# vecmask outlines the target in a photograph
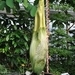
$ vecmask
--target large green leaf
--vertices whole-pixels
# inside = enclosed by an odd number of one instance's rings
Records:
[[[36,6],[33,6],[30,12],[31,16],[34,17],[37,9]]]
[[[21,0],[15,0],[20,3],[23,1]]]
[[[0,1],[0,10],[3,10],[5,6],[5,1]]]
[[[26,8],[28,7],[28,0],[24,0],[24,2],[23,3]]]
[[[7,7],[8,5],[11,9],[12,8],[14,7],[14,3],[13,0],[6,0]]]
[[[28,4],[27,10],[30,11],[32,9],[33,5],[29,3]]]

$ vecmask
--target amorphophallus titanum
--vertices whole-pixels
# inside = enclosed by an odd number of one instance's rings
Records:
[[[45,19],[44,6],[44,0],[39,0],[38,6],[37,9],[35,16],[35,22],[33,34],[31,43],[30,48],[30,57],[32,68],[35,73],[40,74],[44,68],[46,63],[46,59],[48,47],[48,45],[47,32],[45,23]]]

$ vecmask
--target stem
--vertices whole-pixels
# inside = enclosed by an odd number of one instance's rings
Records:
[[[47,29],[47,33],[49,33],[49,29],[48,31],[49,27],[49,17],[48,19],[49,15],[49,0],[46,0],[46,21]],[[48,74],[49,72],[49,57],[48,53],[49,53],[47,49],[47,58],[46,63],[47,61],[47,65],[46,69],[48,70],[46,70]],[[49,35],[48,36],[49,38]]]

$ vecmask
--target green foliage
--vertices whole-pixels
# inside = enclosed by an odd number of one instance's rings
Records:
[[[15,0],[20,3],[23,1],[21,0]]]
[[[34,17],[37,9],[36,6],[33,6],[30,12],[31,16]]]
[[[0,10],[4,10],[5,7],[6,11],[10,13],[12,8],[13,12],[15,10],[18,10],[18,7],[20,10],[19,2],[22,2],[22,0],[0,0]],[[15,9],[15,8],[16,8],[17,9]]]
[[[24,64],[25,66],[25,70],[29,68],[27,67],[30,67],[28,62],[29,62],[29,48],[30,44],[31,36],[32,31],[29,30],[32,30],[32,21],[30,21],[34,19],[30,18],[28,21],[29,16],[25,11],[25,13],[21,11],[22,12],[16,12],[14,15],[16,16],[13,18],[6,15],[2,15],[0,18],[0,64],[2,64],[6,66],[9,70],[14,70],[16,71],[22,69],[20,68],[21,64]],[[19,15],[19,17],[15,17],[17,16],[15,14]],[[27,16],[24,16],[25,15]]]
[[[53,23],[52,28],[52,32],[51,30],[52,34],[50,36],[50,44],[51,42],[50,49],[50,54],[51,52],[50,56],[51,54],[53,61],[52,59],[51,66],[53,69],[54,70],[55,70],[53,73],[55,72],[55,74],[58,73],[58,75],[59,75],[59,73],[65,72],[69,71],[68,72],[73,75],[74,71],[70,71],[69,67],[72,67],[73,70],[73,67],[71,66],[75,65],[75,64],[71,63],[74,61],[70,59],[74,59],[71,57],[73,56],[73,52],[74,48],[73,47],[75,46],[73,42],[74,42],[74,38],[73,37],[69,35],[69,30],[67,34],[67,32],[66,28],[67,29],[66,27],[71,25],[69,23],[67,26],[67,21],[69,20],[65,20],[65,22],[63,21],[60,20],[62,19],[57,19],[59,20],[55,20]],[[59,64],[62,69],[60,69],[56,66],[59,66]],[[63,22],[63,28],[61,25]],[[62,16],[59,17],[62,18]],[[57,63],[52,63],[55,62]]]
[[[56,74],[59,75],[64,72],[68,72],[72,75],[75,73],[74,71],[74,67],[73,66],[75,65],[74,62],[75,62],[73,56],[74,58],[74,54],[72,53],[75,53],[74,49],[75,43],[74,45],[75,38],[73,36],[75,35],[73,30],[72,32],[70,33],[74,35],[72,36],[70,36],[69,30],[70,32],[69,26],[70,28],[70,23],[73,23],[74,17],[67,12],[70,8],[71,9],[70,12],[72,9],[72,12],[74,8],[72,6],[74,5],[70,6],[70,5],[66,3],[67,4],[63,3],[66,1],[62,0],[59,2],[62,4],[57,4],[57,2],[52,4],[51,3],[51,8],[57,11],[58,11],[58,12],[50,16],[51,18],[50,17],[52,24],[52,26],[50,38],[50,53],[52,60],[50,63],[51,63],[50,66],[51,69],[50,69],[52,73],[56,75]]]
[[[0,75],[6,75],[7,74],[7,70],[4,65],[1,65],[0,63]]]
[[[3,10],[5,6],[5,1],[1,1],[0,4],[0,10]]]
[[[24,70],[29,69],[31,69],[29,58],[29,48],[31,40],[31,36],[33,27],[33,18],[31,17],[34,17],[37,9],[37,5],[39,0],[35,0],[33,4],[33,5],[27,0],[0,0],[0,10],[4,10],[4,7],[8,13],[10,13],[12,8],[12,12],[14,15],[14,17],[9,17],[5,14],[6,15],[2,14],[0,16],[0,64],[4,64],[0,66],[1,67],[0,70],[2,73],[3,71],[7,72],[6,68],[5,67],[9,68],[9,70],[21,70],[19,71],[23,72],[23,68]],[[54,9],[55,10],[60,10],[56,14],[50,15],[50,19],[52,23],[52,29],[51,33],[49,40],[50,38],[50,54],[52,58],[52,61],[50,63],[51,72],[56,75],[60,75],[60,73],[69,71],[68,72],[72,75],[74,75],[75,73],[75,67],[74,69],[75,63],[75,31],[72,31],[68,30],[68,33],[71,32],[72,35],[73,33],[73,36],[68,35],[66,29],[67,26],[70,26],[69,22],[72,23],[74,22],[75,18],[67,12],[70,8],[72,11],[75,10],[75,0],[61,0],[59,4],[58,3],[57,4],[58,0],[50,0],[50,8]],[[21,11],[20,8],[19,3],[23,3],[25,10]],[[25,65],[24,68],[21,65],[23,64]],[[3,70],[2,68],[3,66]]]
[[[10,8],[14,8],[14,4],[13,0],[6,0],[7,7],[8,5]]]
[[[60,72],[56,69],[51,69],[51,73],[54,75],[60,75],[62,73]]]
[[[23,3],[26,8],[28,7],[28,0],[24,0],[24,3]]]

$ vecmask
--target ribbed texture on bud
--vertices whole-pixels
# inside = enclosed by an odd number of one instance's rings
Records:
[[[42,71],[44,68],[46,63],[46,59],[48,47],[48,41],[46,28],[45,21],[44,7],[44,0],[39,0],[39,2],[37,10],[35,16],[35,22],[33,34],[30,48],[30,58],[33,71],[39,75]]]

